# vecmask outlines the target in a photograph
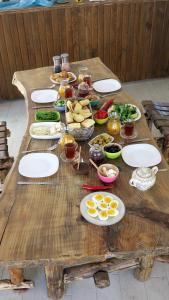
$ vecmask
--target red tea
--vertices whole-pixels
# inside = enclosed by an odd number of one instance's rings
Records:
[[[134,122],[127,122],[129,123],[125,123],[124,128],[124,134],[127,136],[132,136],[134,132]]]
[[[65,98],[72,98],[73,96],[73,88],[71,87],[67,87],[65,90]]]
[[[66,144],[65,144],[64,148],[66,157],[69,159],[73,159],[75,156],[77,145],[76,143],[68,143]]]
[[[85,75],[83,79],[83,81],[87,83],[90,88],[92,84],[92,80],[90,75]]]

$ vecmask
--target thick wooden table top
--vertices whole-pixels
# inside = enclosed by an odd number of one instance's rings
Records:
[[[48,67],[14,73],[14,83],[25,97],[28,109],[28,128],[23,140],[17,161],[7,181],[5,191],[0,202],[0,235],[1,239],[0,252],[0,264],[23,266],[27,265],[46,264],[50,262],[55,262],[64,266],[69,266],[91,262],[103,261],[111,256],[127,258],[133,256],[137,257],[153,250],[156,254],[169,252],[169,233],[168,229],[169,217],[169,172],[162,172],[157,175],[157,181],[154,187],[146,192],[142,192],[130,186],[129,182],[133,169],[125,164],[120,157],[115,163],[121,168],[119,179],[113,184],[112,193],[117,194],[124,202],[126,206],[126,214],[124,218],[119,224],[108,227],[99,227],[88,223],[81,217],[79,207],[81,199],[88,193],[79,186],[84,183],[100,184],[95,171],[91,166],[89,176],[76,176],[71,165],[60,161],[60,167],[57,173],[49,179],[57,182],[57,186],[17,186],[17,180],[30,180],[18,175],[18,163],[22,156],[21,151],[25,149],[30,140],[29,131],[29,126],[34,120],[33,104],[30,98],[31,89],[50,85],[49,76],[53,68]],[[97,58],[72,64],[73,71],[77,71],[79,64],[87,65],[93,74],[93,79],[116,76]],[[138,138],[150,137],[150,143],[154,143],[143,115],[141,119],[137,122]],[[28,149],[36,149],[50,146],[53,142],[32,140]],[[139,103],[133,100],[126,92],[122,91],[114,100],[137,104],[142,109]],[[82,144],[82,156],[88,158],[89,148],[87,142]],[[96,125],[94,135],[104,131],[104,126]],[[163,160],[159,167],[166,167],[167,163]]]

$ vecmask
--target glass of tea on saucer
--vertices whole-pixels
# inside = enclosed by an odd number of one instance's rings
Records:
[[[135,128],[135,122],[129,120],[125,122],[124,123],[124,124],[121,129],[120,133],[121,137],[127,139],[131,139],[136,138],[137,134],[137,132]]]
[[[63,161],[66,162],[71,162],[75,160],[76,158],[77,160],[78,155],[79,155],[77,151],[78,145],[77,143],[72,141],[73,142],[69,141],[71,142],[65,143],[63,152],[62,152],[60,156]]]

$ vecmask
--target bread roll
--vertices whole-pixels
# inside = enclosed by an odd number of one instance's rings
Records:
[[[83,106],[85,106],[89,104],[90,103],[89,99],[85,99],[78,102]]]
[[[76,129],[77,127],[77,129],[81,128],[81,124],[79,123],[72,123],[68,125],[68,128],[71,129]]]
[[[90,112],[86,111],[88,112],[84,111],[82,111],[84,112],[80,114],[83,115],[84,119],[90,118],[89,117],[93,114],[89,111]]]
[[[87,119],[85,120],[80,124],[84,127],[87,128],[88,128],[94,125],[95,123],[96,122],[92,119]]]
[[[87,113],[91,113],[91,112],[88,108],[86,109],[81,110],[80,114],[82,115],[86,115]]]
[[[72,123],[73,121],[73,114],[70,112],[66,112],[66,122],[68,123]]]
[[[74,113],[73,116],[74,121],[79,122],[85,121],[84,120],[85,118],[80,114],[78,114]]]
[[[77,103],[74,108],[74,112],[76,113],[80,113],[82,109],[82,108],[81,104]]]

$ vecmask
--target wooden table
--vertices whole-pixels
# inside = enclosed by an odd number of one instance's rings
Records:
[[[126,206],[126,214],[122,221],[113,226],[105,227],[98,227],[88,223],[81,217],[79,207],[81,199],[88,193],[79,186],[84,183],[100,184],[95,171],[91,166],[89,176],[76,176],[71,165],[60,161],[60,167],[58,172],[49,179],[57,182],[56,186],[17,186],[17,180],[30,180],[18,175],[18,163],[22,156],[21,151],[28,147],[30,150],[51,146],[52,141],[44,141],[30,140],[29,131],[29,126],[34,120],[34,112],[30,98],[32,88],[44,87],[50,84],[48,79],[52,69],[48,67],[25,71],[15,72],[13,82],[25,97],[28,110],[28,127],[21,146],[19,155],[11,174],[7,181],[5,191],[0,203],[0,234],[1,238],[0,255],[0,265],[8,267],[12,276],[12,282],[20,283],[23,279],[21,269],[28,267],[33,267],[39,265],[44,265],[49,295],[57,300],[62,296],[64,289],[64,284],[76,278],[83,278],[94,275],[98,284],[98,270],[106,270],[111,271],[119,269],[137,266],[135,274],[139,280],[146,280],[150,275],[154,259],[166,259],[169,252],[169,187],[168,180],[169,172],[160,172],[157,176],[157,182],[154,187],[146,192],[142,192],[130,186],[129,182],[133,169],[126,165],[120,157],[115,162],[121,169],[119,178],[113,185],[112,193],[117,194],[124,202]],[[93,79],[116,76],[97,58],[71,64],[73,71],[77,71],[79,64],[84,64],[90,68],[93,73]],[[144,116],[137,122],[138,138],[149,137],[151,145],[155,143],[147,126]],[[116,96],[114,100],[137,104],[142,111],[141,105],[135,101],[124,90]],[[84,158],[88,158],[88,146],[86,141],[82,146],[82,154]],[[104,126],[97,125],[95,129],[95,135],[105,130]],[[167,167],[167,163],[163,159],[160,165],[163,169]]]

